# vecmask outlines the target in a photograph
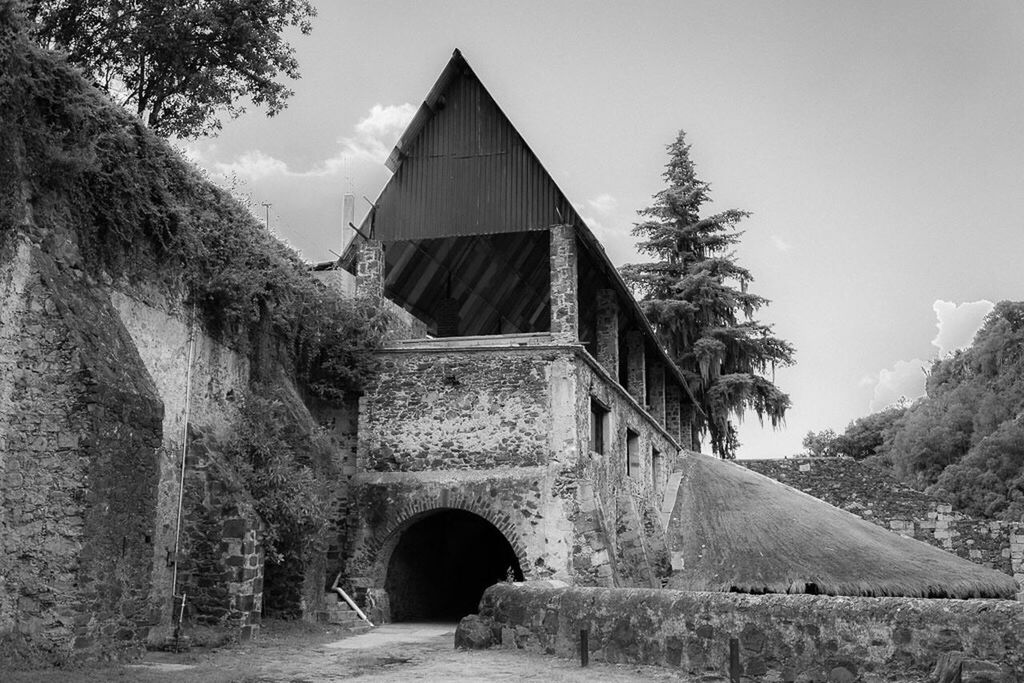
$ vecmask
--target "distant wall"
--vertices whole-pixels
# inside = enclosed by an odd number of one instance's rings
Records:
[[[514,639],[516,645],[570,658],[579,657],[579,630],[588,629],[590,656],[595,661],[653,664],[676,668],[690,675],[715,674],[728,677],[730,638],[738,638],[743,676],[755,680],[901,680],[929,672],[942,654],[962,650],[966,657],[990,661],[1019,676],[1024,672],[1024,607],[1015,601],[864,598],[799,595],[752,595],[717,593],[691,593],[671,590],[575,588],[527,584],[498,584],[486,590],[479,612],[504,638]]]
[[[892,531],[930,544],[956,554],[963,558],[1012,575],[1024,589],[1024,523],[981,519],[953,511],[951,506],[900,482],[881,469],[848,458],[793,458],[773,460],[738,460],[737,463],[798,489]]]

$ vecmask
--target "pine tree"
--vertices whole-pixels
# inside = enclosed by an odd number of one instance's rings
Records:
[[[701,218],[701,207],[710,200],[710,185],[697,178],[683,131],[668,148],[669,160],[663,176],[669,186],[654,196],[654,204],[637,212],[644,219],[632,229],[639,253],[654,258],[651,262],[625,265],[621,270],[665,348],[686,376],[699,405],[691,423],[702,433],[708,433],[713,451],[723,458],[734,458],[738,443],[735,422],[751,409],[763,423],[766,416],[777,429],[782,423],[791,399],[764,376],[775,367],[793,365],[794,347],[772,334],[772,327],[754,320],[754,313],[769,301],[747,290],[752,274],[737,263],[731,249],[742,237],[735,227],[749,213],[733,209]]]

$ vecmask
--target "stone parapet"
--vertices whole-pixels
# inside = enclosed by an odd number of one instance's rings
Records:
[[[515,645],[569,658],[579,658],[580,630],[587,630],[591,660],[615,663],[661,665],[691,676],[718,675],[725,680],[730,670],[730,640],[737,640],[740,674],[747,680],[827,680],[896,681],[917,680],[932,671],[941,656],[957,650],[966,658],[990,662],[993,670],[1010,677],[1024,675],[1024,606],[1014,601],[978,600],[938,600],[899,598],[859,598],[803,595],[696,593],[669,590],[560,587],[547,582],[492,585],[481,600],[480,615],[496,631],[515,637]]]

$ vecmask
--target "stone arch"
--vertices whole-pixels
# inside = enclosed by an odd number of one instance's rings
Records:
[[[372,563],[370,583],[389,597],[390,617],[396,620],[440,620],[455,619],[474,611],[484,587],[505,577],[506,568],[510,569],[517,580],[527,578],[531,568],[522,542],[507,513],[494,506],[467,499],[456,493],[435,495],[418,495],[393,513],[368,543],[367,547]]]
[[[529,561],[524,545],[507,511],[480,497],[469,498],[457,491],[444,490],[435,494],[422,493],[411,496],[404,505],[392,511],[385,522],[367,543],[366,550],[372,562],[371,581],[374,588],[383,588],[390,558],[404,530],[433,513],[448,509],[465,511],[481,517],[495,527],[509,543],[513,550],[525,579],[530,579],[532,566]]]

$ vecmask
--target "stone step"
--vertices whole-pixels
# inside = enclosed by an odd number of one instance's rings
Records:
[[[317,622],[345,626],[356,626],[366,623],[352,611],[342,612],[327,610],[323,610],[316,613],[316,618]]]

